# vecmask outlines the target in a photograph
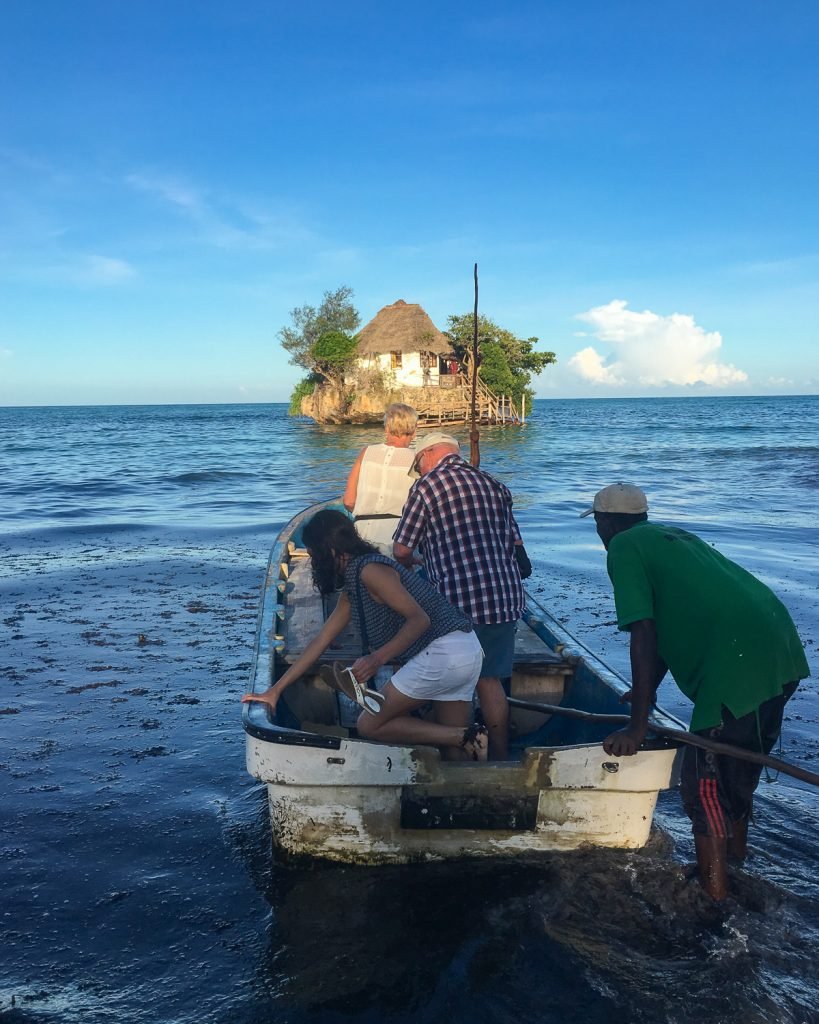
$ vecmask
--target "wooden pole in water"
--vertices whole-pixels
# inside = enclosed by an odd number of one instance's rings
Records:
[[[819,775],[771,756],[746,750],[732,745],[706,739],[689,732],[662,726],[649,722],[649,731],[719,754],[765,766],[813,785],[819,786]],[[628,725],[632,719],[628,715],[591,713],[578,709],[538,703],[509,697],[508,701],[510,706],[544,713],[596,722]]]
[[[479,434],[476,421],[476,406],[478,363],[478,264],[474,263],[474,297],[472,370],[471,411],[470,446],[470,460],[475,469],[479,467],[480,460],[479,441]]]

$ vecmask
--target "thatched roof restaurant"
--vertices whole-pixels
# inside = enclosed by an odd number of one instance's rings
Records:
[[[447,335],[437,329],[429,316],[419,304],[399,300],[394,303],[383,307],[376,315],[359,333],[358,355],[362,357],[387,354],[391,352],[430,352],[436,355],[448,356],[452,354],[451,342]]]

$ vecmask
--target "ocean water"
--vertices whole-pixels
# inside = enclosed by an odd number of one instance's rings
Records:
[[[693,851],[676,792],[662,795],[652,842],[640,852],[595,851],[544,857],[522,864],[495,863],[383,869],[281,866],[271,857],[264,791],[245,771],[239,697],[245,690],[266,556],[278,529],[307,503],[339,494],[358,446],[380,439],[377,429],[326,427],[288,418],[282,405],[0,409],[0,1019],[4,1022],[279,1022],[609,1022],[819,1022],[815,967],[819,929],[819,794],[786,776],[761,784],[747,870],[733,874],[731,899],[717,909],[679,871]],[[628,647],[616,630],[603,550],[588,519],[577,518],[599,486],[624,478],[647,489],[653,517],[692,529],[770,584],[792,611],[814,672],[789,705],[781,756],[816,770],[819,764],[818,597],[819,398],[539,401],[525,428],[490,428],[482,433],[482,465],[509,483],[535,571],[529,587],[582,641],[626,674]],[[688,704],[670,682],[662,684],[660,703],[685,719]]]

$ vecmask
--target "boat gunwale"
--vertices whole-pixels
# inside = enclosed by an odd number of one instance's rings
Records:
[[[281,566],[290,562],[289,543],[294,533],[305,519],[334,502],[322,501],[309,506],[288,521],[281,529],[271,549],[264,580],[256,626],[254,647],[250,673],[250,684],[248,692],[259,693],[268,688],[276,655],[276,641],[270,639],[278,609],[278,584],[282,581]],[[277,743],[333,749],[339,749],[341,738],[321,735],[278,725],[271,720],[267,706],[258,702],[249,702],[242,705],[242,719],[244,731],[258,739]]]

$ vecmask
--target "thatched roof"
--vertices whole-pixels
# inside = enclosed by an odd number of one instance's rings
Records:
[[[392,351],[409,352],[426,351],[441,355],[451,354],[452,350],[449,338],[437,329],[428,315],[419,304],[412,304],[400,300],[381,309],[376,315],[359,333],[358,355],[362,356],[388,353]]]

